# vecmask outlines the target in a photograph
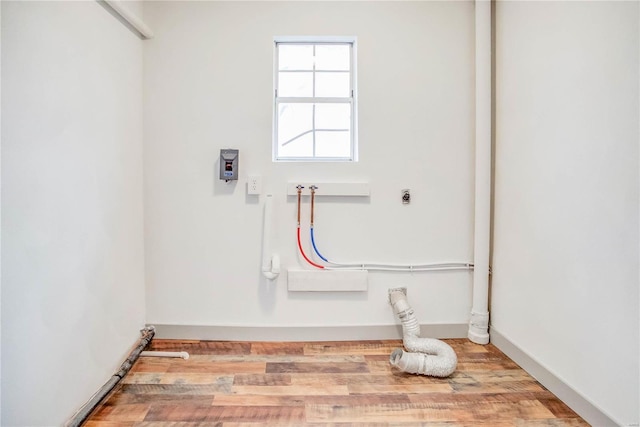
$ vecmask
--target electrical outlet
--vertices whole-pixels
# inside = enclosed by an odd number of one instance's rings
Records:
[[[261,177],[256,175],[253,175],[248,177],[247,184],[247,194],[250,195],[260,195],[262,190],[262,184]]]

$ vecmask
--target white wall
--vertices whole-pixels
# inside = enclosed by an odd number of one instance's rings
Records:
[[[499,2],[496,7],[496,200],[492,300],[492,327],[620,424],[638,423],[638,314],[639,126],[639,71],[638,2]]]
[[[139,329],[144,326],[142,163],[142,42],[96,2],[2,2],[2,238],[2,425],[61,426],[113,373],[139,337]]]
[[[261,326],[345,326],[397,324],[387,302],[387,288],[407,285],[411,301],[421,323],[466,324],[470,310],[471,272],[403,274],[371,273],[369,293],[293,294],[286,291],[286,275],[281,276],[276,286],[269,286],[260,275],[262,200],[246,194],[246,175],[259,174],[265,179],[265,192],[273,192],[277,239],[273,246],[281,255],[284,268],[305,268],[296,251],[295,199],[284,194],[287,181],[309,180],[338,182],[365,181],[371,183],[371,198],[317,200],[316,240],[325,256],[339,260],[411,262],[472,261],[473,197],[473,2],[147,2],[144,19],[156,36],[145,44],[144,111],[145,155],[145,233],[148,322],[154,324]],[[358,37],[359,127],[360,157],[359,163],[271,163],[273,63],[273,37],[284,35],[341,35]],[[217,161],[220,148],[240,148],[240,182],[227,185],[217,179]],[[400,202],[402,188],[411,188],[413,200],[407,207]],[[304,238],[308,242],[308,200],[303,210]]]

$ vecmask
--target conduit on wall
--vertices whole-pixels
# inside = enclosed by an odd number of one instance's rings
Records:
[[[472,342],[479,344],[487,344],[489,340],[488,326],[489,322],[488,302],[489,282],[490,217],[491,205],[491,0],[475,0],[475,7],[476,102],[475,169],[475,216],[474,247],[474,270],[472,308],[469,326],[468,337]]]
[[[317,268],[327,270],[355,270],[378,271],[413,272],[439,271],[452,270],[471,270],[475,267],[471,263],[457,262],[428,263],[424,264],[404,264],[382,263],[363,262],[353,263],[342,263],[331,261],[320,253],[315,243],[314,224],[315,194],[318,187],[314,185],[309,186],[311,210],[310,215],[310,237],[312,246],[315,253],[320,259],[330,265],[326,266],[320,265],[312,261],[305,253],[301,243],[300,230],[301,196],[304,186],[300,184],[296,186],[297,194],[297,240],[299,252],[306,262]]]
[[[273,196],[269,194],[265,197],[264,210],[263,236],[262,247],[262,266],[261,270],[264,277],[268,280],[274,280],[280,275],[280,260],[278,254],[271,254],[271,242],[273,226],[272,221],[272,210]]]

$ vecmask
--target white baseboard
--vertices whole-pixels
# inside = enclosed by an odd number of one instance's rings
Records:
[[[270,327],[254,326],[220,326],[161,324],[154,324],[156,332],[155,339],[211,340],[238,341],[340,341],[363,340],[402,339],[402,330],[401,325],[370,325],[348,326],[276,326]],[[469,325],[465,324],[429,324],[421,325],[421,332],[422,336],[442,339],[447,338],[466,338]]]
[[[490,330],[491,343],[524,369],[528,373],[577,413],[585,420],[592,425],[600,427],[617,426],[622,425],[616,422],[599,408],[571,387],[528,354],[513,343],[493,327]]]

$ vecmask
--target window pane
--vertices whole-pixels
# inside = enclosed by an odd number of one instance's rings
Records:
[[[315,104],[315,124],[317,129],[350,129],[351,117],[350,118],[351,111],[351,105],[346,103],[336,104],[323,104]]]
[[[274,120],[275,132],[274,155],[276,160],[298,159],[311,160],[315,158],[332,159],[336,161],[352,159],[354,155],[353,143],[355,98],[352,98],[352,86],[355,76],[351,75],[353,46],[351,42],[343,41],[335,43],[330,40],[311,41],[305,37],[298,40],[289,39],[276,43],[277,67],[275,71],[277,91],[275,101],[276,114]]]
[[[308,133],[295,140],[295,141],[285,146],[279,147],[278,157],[283,158],[303,158],[307,157],[311,158],[314,157],[313,152],[313,133]]]
[[[313,96],[313,72],[279,72],[278,92],[278,96],[283,97],[309,97]]]
[[[316,72],[316,91],[315,96],[320,97],[350,97],[350,76],[348,72]]]
[[[279,62],[279,70],[313,70],[313,45],[294,45],[282,44],[278,44]]]
[[[316,66],[316,70],[341,70],[348,71],[350,68],[350,49],[349,45],[341,44],[336,45],[317,45],[315,54]]]
[[[316,157],[351,158],[350,141],[350,131],[316,131]]]
[[[312,104],[303,104],[281,103],[278,108],[278,133],[277,137],[278,151],[278,157],[300,157],[313,156],[313,136],[312,132],[313,120],[313,108]]]

